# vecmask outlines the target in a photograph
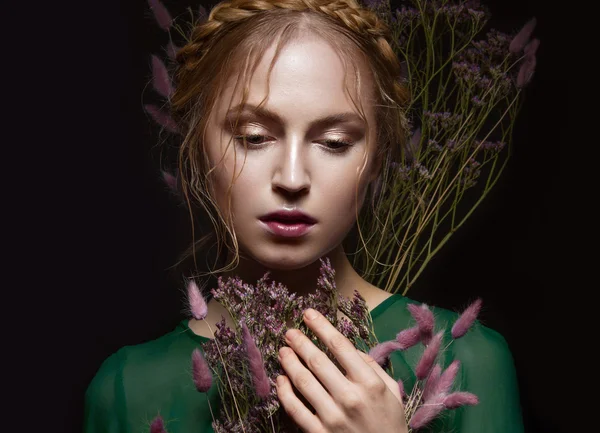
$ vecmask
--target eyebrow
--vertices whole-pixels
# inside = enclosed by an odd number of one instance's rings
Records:
[[[281,117],[275,112],[263,107],[259,107],[252,104],[246,104],[243,108],[240,104],[230,109],[226,115],[226,119],[231,122],[235,121],[234,113],[239,111],[241,119],[246,114],[251,114],[268,121],[281,124],[285,124]],[[345,112],[343,113],[337,113],[313,120],[309,125],[309,129],[318,128],[316,127],[323,128],[337,124],[357,122],[364,126],[364,120],[357,114],[353,112]]]

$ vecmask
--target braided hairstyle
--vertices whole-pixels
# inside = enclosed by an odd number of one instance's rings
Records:
[[[357,90],[360,85],[360,73],[356,63],[361,58],[372,79],[376,100],[375,111],[377,126],[377,157],[381,166],[386,166],[386,160],[397,160],[403,154],[407,135],[407,122],[403,112],[409,93],[403,83],[399,59],[391,48],[389,27],[375,12],[362,6],[355,0],[231,0],[221,2],[214,6],[206,20],[194,26],[184,46],[177,52],[174,76],[176,88],[170,99],[171,114],[183,136],[178,159],[180,189],[191,211],[193,202],[199,204],[215,229],[196,240],[182,256],[178,264],[193,255],[196,269],[198,269],[195,253],[210,240],[216,240],[215,264],[223,261],[223,252],[231,251],[235,260],[220,269],[211,268],[208,275],[234,268],[239,258],[238,242],[234,232],[231,215],[222,215],[216,204],[210,174],[215,167],[210,167],[204,141],[209,116],[227,80],[235,73],[244,78],[246,85],[242,102],[243,106],[248,92],[248,78],[272,43],[277,42],[276,53],[271,64],[271,70],[281,48],[288,42],[304,35],[317,36],[329,43],[338,51],[346,67],[354,67]]]

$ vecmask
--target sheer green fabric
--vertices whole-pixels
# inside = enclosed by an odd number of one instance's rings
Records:
[[[183,320],[173,331],[152,341],[136,345],[123,347],[105,360],[88,386],[85,396],[84,433],[149,433],[149,425],[156,415],[162,415],[169,433],[213,433],[211,409],[217,416],[219,404],[216,386],[206,395],[195,390],[191,377],[191,354],[194,348],[199,347],[206,339],[193,333],[187,326],[187,320]],[[512,356],[505,340],[501,335],[477,322],[467,335],[451,344],[442,357],[444,368],[455,358],[462,362],[457,378],[457,388],[477,394],[480,400],[478,405],[444,412],[444,416],[432,423],[424,432],[445,433],[453,432],[468,433],[522,433],[523,429],[517,382]],[[392,340],[399,330],[414,326],[414,322],[405,305],[414,301],[400,295],[393,295],[371,311],[378,341]],[[391,358],[395,379],[402,378],[406,390],[411,390],[415,381],[414,370],[424,346],[418,345],[404,352],[395,352]],[[458,313],[438,308],[432,308],[436,317],[436,330],[447,324],[446,342],[450,341],[450,328]]]

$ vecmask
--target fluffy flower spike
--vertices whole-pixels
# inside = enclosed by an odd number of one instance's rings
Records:
[[[406,329],[399,332],[396,336],[396,340],[401,346],[401,351],[411,347],[415,345],[421,341],[422,334],[417,326],[412,328]]]
[[[518,53],[522,51],[525,46],[529,41],[537,22],[535,17],[534,17],[528,21],[512,40],[509,46],[509,51],[512,53]]]
[[[472,304],[468,306],[456,321],[453,326],[451,332],[454,339],[464,336],[476,320],[479,313],[481,309],[482,304],[482,300],[479,298],[472,303]]]
[[[424,352],[419,361],[416,367],[415,372],[418,379],[421,380],[425,379],[429,374],[433,367],[441,346],[443,331],[440,331],[433,337],[429,345],[425,348]]]
[[[478,405],[479,401],[477,396],[471,393],[467,392],[456,392],[449,395],[444,398],[443,405],[448,409],[454,409],[462,406],[469,405]]]
[[[163,170],[161,170],[161,172],[163,180],[172,192],[177,193],[177,177],[167,171]]]
[[[163,97],[167,98],[171,95],[173,91],[173,87],[167,70],[162,60],[155,55],[151,55],[152,63],[153,88]]]
[[[193,381],[196,387],[199,392],[207,392],[211,388],[212,384],[212,374],[209,367],[207,362],[198,348],[195,348],[192,354],[192,365]]]
[[[146,111],[150,114],[154,121],[163,127],[168,131],[172,133],[180,133],[177,125],[173,118],[166,112],[162,110],[153,104],[145,104],[144,107]]]
[[[434,389],[434,395],[447,395],[449,391],[453,384],[460,366],[460,360],[454,360],[446,369],[441,375]]]
[[[415,429],[419,429],[423,427],[429,423],[439,415],[445,408],[443,400],[437,399],[427,404],[422,405],[416,410],[411,419],[409,423],[410,428]]]
[[[262,356],[244,321],[242,324],[242,334],[244,345],[246,349],[249,365],[249,369],[252,376],[252,380],[257,396],[261,399],[265,399],[270,393],[271,387],[264,365]]]
[[[419,330],[421,334],[421,339],[425,345],[428,345],[432,337],[435,324],[435,319],[433,313],[426,304],[416,305],[418,304],[409,304],[407,307],[409,311],[417,323]]]
[[[190,310],[194,319],[198,320],[202,320],[206,317],[207,313],[207,305],[206,301],[202,295],[200,290],[196,283],[192,280],[190,280],[187,285],[188,303],[189,301]]]
[[[381,367],[386,364],[392,352],[405,349],[398,341],[394,340],[384,342],[380,343],[370,349],[369,354]]]
[[[172,25],[172,19],[170,14],[167,9],[160,0],[148,0],[148,3],[151,9],[158,24],[163,30],[168,31]]]
[[[441,375],[442,369],[440,364],[436,364],[429,375],[425,384],[423,392],[422,399],[426,403],[431,397],[436,395],[436,389]]]

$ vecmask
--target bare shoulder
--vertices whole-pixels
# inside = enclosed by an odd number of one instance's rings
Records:
[[[392,293],[388,292],[377,287],[371,284],[364,282],[366,283],[362,290],[359,290],[361,294],[365,299],[370,311],[371,311],[375,308],[380,304],[393,295]]]
[[[214,333],[217,323],[221,321],[224,316],[227,326],[233,329],[233,321],[227,309],[214,299],[211,299],[208,304],[208,312],[205,320],[199,320],[191,319],[188,324],[189,328],[196,334],[208,338],[214,338]]]

